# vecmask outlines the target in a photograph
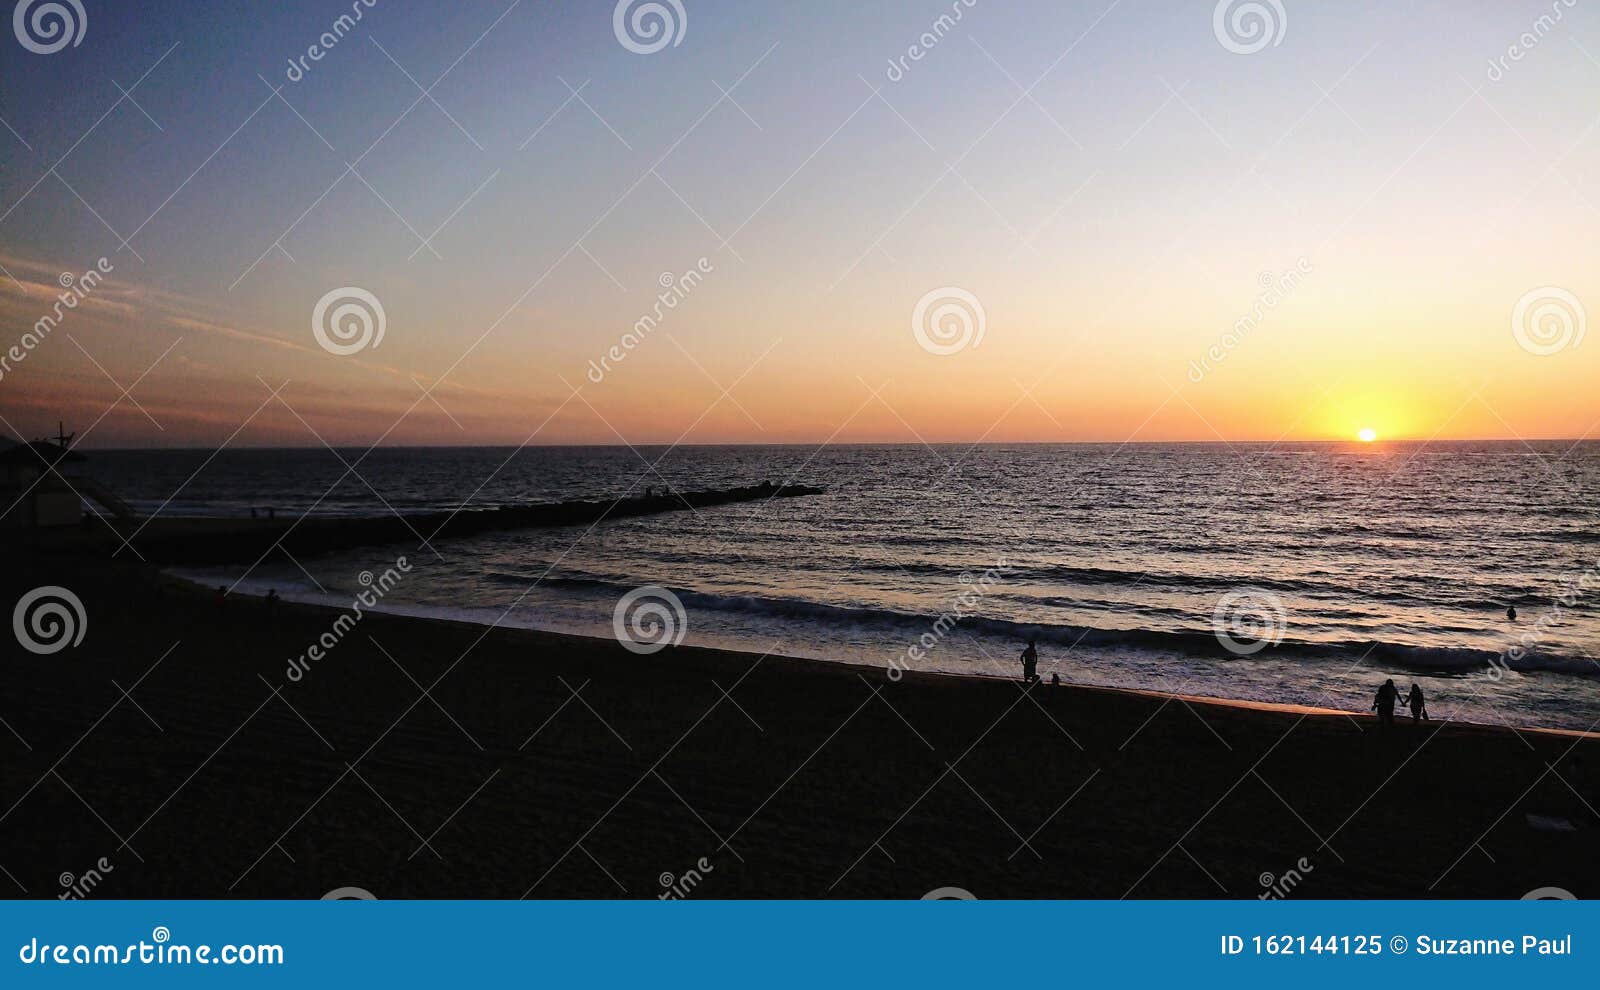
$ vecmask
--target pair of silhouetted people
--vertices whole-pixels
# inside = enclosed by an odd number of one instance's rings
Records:
[[[1427,713],[1424,695],[1420,685],[1413,683],[1408,694],[1402,697],[1392,678],[1387,680],[1378,690],[1371,709],[1376,711],[1383,727],[1387,728],[1392,727],[1396,703],[1404,704],[1410,710],[1414,724],[1420,721],[1430,720]]]
[[[1020,658],[1023,669],[1024,682],[1030,684],[1038,680],[1037,668],[1038,658],[1038,652],[1034,640],[1030,639],[1026,647],[1022,652]]]

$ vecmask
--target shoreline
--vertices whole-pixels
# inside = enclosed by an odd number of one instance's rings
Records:
[[[42,583],[71,588],[89,619],[82,645],[43,657],[8,648],[13,675],[0,702],[0,859],[29,897],[55,897],[57,873],[107,855],[115,867],[96,897],[312,898],[353,885],[387,898],[655,898],[660,875],[711,863],[697,895],[712,898],[913,898],[954,884],[986,898],[1259,898],[1259,876],[1299,870],[1303,898],[1513,898],[1552,884],[1589,897],[1600,885],[1592,844],[1600,798],[1587,768],[1600,762],[1600,742],[1550,733],[1437,722],[1380,731],[1373,717],[1301,712],[1117,688],[1024,686],[1010,678],[913,672],[892,683],[882,667],[679,646],[641,657],[605,639],[369,612],[296,682],[285,667],[330,629],[341,609],[216,595],[137,562],[41,555],[0,579],[13,598]]]
[[[1086,684],[1063,680],[1062,689],[1138,696],[1162,700],[1271,713],[1319,717],[1336,716],[1377,719],[1372,713],[1337,708],[1120,686]],[[424,622],[458,625],[466,629],[519,631],[582,641],[586,644],[611,643],[612,637],[575,631],[493,622],[486,622],[435,613],[448,607],[418,603],[371,606],[365,611]],[[1571,738],[1600,739],[1600,730],[1581,730],[1556,727],[1450,720],[1452,726],[1516,733],[1541,733]],[[840,659],[769,654],[768,659],[789,664],[822,664],[854,672],[859,676],[885,680],[888,667]],[[1021,678],[997,674],[928,670],[902,670],[902,679],[934,678],[985,683],[1020,683]],[[760,655],[752,650],[701,644],[686,643],[676,649],[731,654],[752,659]],[[350,608],[328,601],[283,599],[299,607],[324,610],[332,618]],[[170,568],[161,570],[161,576],[189,584],[198,594],[208,594],[213,590],[194,577]],[[264,595],[253,590],[237,589],[229,593],[256,600],[264,600]],[[1397,723],[1409,721],[1409,714],[1399,710],[1396,716]]]

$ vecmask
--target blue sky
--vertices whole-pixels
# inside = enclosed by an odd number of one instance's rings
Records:
[[[977,439],[1267,438],[1342,433],[1350,417],[1377,416],[1391,434],[1578,436],[1600,410],[1548,398],[1593,377],[1595,346],[1536,361],[1511,349],[1506,317],[1524,292],[1549,285],[1595,300],[1599,13],[1561,2],[1283,3],[1280,43],[1243,55],[1218,42],[1211,3],[684,3],[681,43],[647,55],[628,51],[613,32],[614,4],[380,1],[296,83],[284,73],[351,5],[339,2],[83,3],[88,23],[82,45],[36,56],[7,38],[0,88],[0,250],[12,275],[4,317],[13,340],[34,322],[49,274],[113,262],[115,287],[0,382],[0,412],[18,433],[41,432],[61,416],[93,427],[97,444],[220,443],[314,442],[430,442],[478,439],[665,440]],[[985,302],[984,345],[945,361],[918,350],[905,324],[920,295],[943,286],[963,286]],[[1251,308],[1263,273],[1285,272],[1305,257],[1316,273],[1217,378],[1190,388],[1184,368]],[[344,359],[318,350],[307,321],[319,297],[355,285],[382,299],[388,327],[381,347]],[[611,379],[572,398],[586,368],[653,307],[663,273],[684,272],[704,257],[715,270]],[[886,69],[955,7],[963,15],[893,82]],[[1488,64],[1557,7],[1527,54],[1491,81]],[[1491,407],[1446,420],[1458,397],[1481,388]],[[136,391],[153,416],[117,396],[160,358]],[[245,420],[287,378],[284,399]],[[1313,392],[1345,388],[1313,409]],[[1422,399],[1397,394],[1420,379]]]

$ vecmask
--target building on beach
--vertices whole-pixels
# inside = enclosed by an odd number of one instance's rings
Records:
[[[91,478],[81,475],[77,467],[88,459],[58,442],[38,440],[29,443],[21,443],[0,451],[0,530],[31,529],[81,525],[85,521],[86,500],[92,500],[107,514],[121,518],[131,515],[127,505],[118,497]]]

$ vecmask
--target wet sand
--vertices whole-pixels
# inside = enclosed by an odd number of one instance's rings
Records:
[[[1126,692],[914,674],[890,683],[883,670],[680,647],[640,657],[613,642],[376,614],[366,615],[296,682],[285,676],[290,662],[333,628],[339,610],[229,598],[156,576],[142,565],[47,556],[19,559],[4,582],[8,603],[39,584],[64,584],[85,602],[89,625],[82,645],[47,657],[24,652],[6,636],[0,746],[0,883],[14,896],[51,897],[105,859],[94,897],[314,897],[353,886],[383,898],[657,897],[697,870],[690,897],[914,897],[955,886],[982,898],[1435,897],[1517,898],[1536,888],[1561,887],[1583,898],[1600,890],[1593,775],[1600,743],[1567,734],[1403,721],[1385,736],[1371,718]],[[1577,832],[1534,831],[1526,814],[1572,819]]]

